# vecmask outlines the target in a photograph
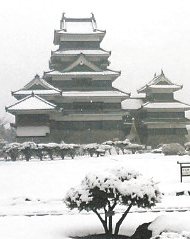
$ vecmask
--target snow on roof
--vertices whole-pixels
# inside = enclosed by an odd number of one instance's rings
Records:
[[[92,96],[99,97],[127,97],[128,95],[127,93],[123,93],[119,91],[68,91],[66,92],[62,92],[62,96],[67,97],[84,97],[82,96],[89,97],[94,97]]]
[[[183,86],[177,85],[150,85],[149,88],[157,89],[161,88],[166,89],[179,89]]]
[[[131,94],[130,98],[135,99],[142,99],[146,98],[146,94],[144,93],[131,93]]]
[[[157,86],[154,88],[167,88],[167,87],[169,88],[178,89],[182,88],[182,85],[178,85],[173,83],[167,78],[163,72],[163,70],[162,70],[160,75],[157,76],[155,75],[154,74],[154,78],[147,84],[139,89],[138,92],[142,92],[146,90],[147,88]]]
[[[32,80],[21,89],[16,91],[12,92],[13,95],[24,94],[31,94],[32,92],[35,93],[41,94],[45,94],[60,93],[61,91],[57,88],[56,88],[48,83],[43,79],[38,76],[40,75],[36,75]],[[33,85],[39,86],[44,88],[44,90],[42,89],[38,90],[40,89],[30,90],[32,86],[35,86]]]
[[[119,75],[120,73],[120,71],[115,71],[107,69],[108,70],[95,72],[88,71],[90,72],[69,72],[53,71],[45,72],[45,75],[63,75],[68,76],[66,75],[70,76],[81,75],[79,76],[86,75],[90,75],[88,74],[93,75]]]
[[[83,53],[81,54],[88,55],[106,55],[106,56],[108,55],[109,57],[110,53],[109,51],[106,51],[102,49],[70,49],[68,50],[58,50],[51,53],[54,55],[77,55]]]
[[[171,108],[176,109],[186,109],[190,110],[190,105],[186,104],[176,101],[174,102],[148,102],[143,105],[143,108],[148,109],[173,109]]]
[[[127,99],[123,101],[122,100],[121,106],[122,104],[122,109],[127,110],[135,110],[140,109],[143,103],[143,100],[141,99],[134,99],[128,98],[130,99]]]
[[[36,95],[32,94],[28,96],[12,105],[6,108],[8,112],[9,111],[26,110],[50,110],[55,109],[56,105],[53,104]]]
[[[55,90],[21,90],[14,92],[13,95],[31,95],[33,93],[36,95],[47,95],[56,94],[60,94],[61,91],[59,92]]]
[[[66,71],[70,71],[76,67],[76,66],[83,65],[87,66],[89,68],[94,71],[101,71],[101,68],[100,68],[95,64],[93,62],[89,61],[89,59],[84,56],[86,55],[80,54],[78,58],[63,70]]]
[[[45,80],[41,78],[37,75],[36,75],[33,80],[28,83],[28,84],[23,87],[23,89],[30,89],[30,87],[36,84],[36,85],[40,85],[45,87],[44,88],[57,91],[59,92],[61,91],[57,88],[56,88],[50,84],[45,81]]]

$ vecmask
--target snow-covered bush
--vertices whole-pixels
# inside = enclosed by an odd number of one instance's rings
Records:
[[[136,154],[134,153],[137,152],[139,150],[143,150],[144,148],[144,146],[139,144],[129,143],[126,147],[126,149],[131,150],[132,154]]]
[[[50,159],[53,160],[53,156],[56,155],[59,149],[59,144],[55,143],[49,143],[47,144],[42,144],[40,145],[44,153],[45,152],[46,152]]]
[[[40,159],[41,162],[43,159],[44,153],[43,149],[44,151],[44,144],[36,144],[36,146],[34,150],[33,150],[35,155]]]
[[[160,153],[158,154],[162,153],[162,146],[160,146],[156,148],[151,151],[153,153],[157,153],[155,154]]]
[[[107,152],[111,155],[111,151],[113,147],[113,146],[106,144],[103,144],[99,145],[99,146],[96,151],[97,157],[100,155],[105,155],[106,151]]]
[[[25,142],[21,144],[20,145],[20,151],[24,156],[27,162],[28,161],[29,161],[32,156],[34,156],[35,151],[36,147],[36,144],[33,142]]]
[[[131,142],[127,139],[123,140],[125,141],[114,141],[115,149],[118,155],[120,151],[124,154],[125,153],[125,149],[127,149],[127,148],[130,143]]]
[[[98,149],[99,145],[96,143],[93,143],[89,144],[83,145],[83,148],[84,154],[87,154],[91,156],[92,157],[95,153],[96,155],[96,150]]]
[[[178,143],[172,143],[170,144],[164,144],[162,147],[162,151],[164,154],[165,155],[181,155],[185,154],[185,148],[181,145]]]
[[[102,224],[106,234],[113,234],[113,217],[115,213],[114,210],[117,205],[121,204],[126,206],[126,210],[116,224],[114,234],[118,235],[120,227],[123,221],[129,212],[132,206],[145,207],[149,208],[153,206],[160,201],[160,193],[156,183],[151,179],[145,179],[142,175],[135,171],[121,167],[113,170],[109,170],[102,172],[88,174],[83,180],[79,186],[75,188],[72,188],[68,191],[64,200],[68,208],[72,209],[76,208],[80,211],[84,210],[89,211],[93,211],[98,217]],[[102,213],[105,213],[103,218]]]
[[[12,161],[17,161],[15,160],[19,157],[20,149],[20,145],[21,147],[20,143],[18,143],[14,142],[16,143],[11,143],[5,146],[4,147],[3,149],[4,153],[10,157]]]
[[[174,213],[166,215],[161,215],[156,218],[148,227],[148,229],[152,231],[152,236],[155,237],[159,235],[164,232],[173,232],[180,233],[189,232],[185,234],[190,238],[190,215],[187,213],[183,213],[183,215],[180,214],[182,213]],[[161,237],[159,238],[163,238],[165,237]],[[169,238],[174,238],[172,237],[171,237]]]
[[[108,145],[113,146],[114,145],[114,141],[108,140],[110,141],[106,141],[101,144],[103,145]]]
[[[77,150],[78,150],[80,146],[75,144],[70,144],[63,143],[59,144],[58,152],[59,156],[63,159],[66,157],[64,156],[69,156],[73,159],[76,155],[77,154]]]

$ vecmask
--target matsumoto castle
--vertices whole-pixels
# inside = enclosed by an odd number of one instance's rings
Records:
[[[186,127],[190,122],[185,116],[185,111],[190,109],[190,105],[175,100],[174,96],[174,92],[182,89],[182,85],[175,84],[166,77],[163,71],[158,75],[155,75],[146,85],[137,90],[139,96],[132,98],[129,93],[122,92],[112,86],[113,81],[119,77],[122,72],[113,70],[109,68],[109,58],[112,52],[102,49],[100,45],[106,33],[105,31],[98,29],[94,15],[88,18],[68,18],[63,14],[60,24],[60,29],[54,32],[54,44],[58,46],[56,51],[52,51],[49,63],[50,70],[44,73],[42,78],[37,75],[26,85],[22,88],[11,93],[19,101],[5,109],[15,116],[15,125],[17,137],[18,141],[54,142],[81,143],[102,142],[117,139],[122,140],[128,137],[134,140],[138,140],[139,143],[154,146],[162,143],[177,142],[184,143],[186,140],[187,131]]]

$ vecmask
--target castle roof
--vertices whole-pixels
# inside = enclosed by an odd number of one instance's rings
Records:
[[[97,30],[97,26],[95,18],[93,13],[92,12],[91,17],[85,18],[69,18],[65,16],[65,13],[63,13],[62,16],[62,18],[60,22],[60,29],[68,33],[93,33],[97,31],[100,32],[106,32],[98,29]]]
[[[121,102],[122,109],[125,110],[137,110],[141,108],[144,102],[143,103],[143,99],[137,98],[139,99],[128,98],[130,99],[127,99]]]
[[[106,57],[110,56],[111,52],[109,51],[108,51],[101,49],[60,49],[62,50],[57,50],[52,52],[52,56],[63,56],[78,55],[82,53],[82,54],[87,55],[91,55],[106,56]]]
[[[40,75],[36,75],[31,81],[22,88],[19,90],[13,92],[11,93],[15,96],[22,95],[31,95],[33,93],[37,95],[44,95],[59,94],[61,93],[61,89],[60,91],[59,89],[54,87],[48,83],[43,79],[38,76]]]
[[[89,71],[82,72],[74,71],[66,72],[58,71],[54,70],[43,73],[45,74],[46,77],[46,75],[55,76],[72,76],[70,77],[75,76],[88,76],[89,74],[93,76],[97,75],[98,76],[110,75],[119,76],[121,72],[120,71],[116,71],[108,69],[106,70],[101,71],[95,72],[97,71],[91,72],[92,71],[88,72]]]
[[[141,106],[144,107],[142,108],[149,110],[160,110],[158,111],[167,110],[173,110],[171,109],[180,110],[190,110],[190,105],[177,101],[173,101],[171,102],[147,102]]]
[[[83,77],[92,77],[94,81],[95,80],[100,80],[106,78],[106,80],[115,80],[119,75],[120,77],[121,72],[119,71],[115,71],[108,69],[107,70],[99,71],[75,71],[65,72],[53,70],[51,71],[44,72],[44,77],[51,76],[58,78],[60,77],[61,80],[66,79],[70,79],[78,77],[80,78]]]
[[[32,94],[18,101],[14,104],[8,107],[6,107],[6,111],[13,113],[16,112],[20,111],[37,110],[43,111],[44,110],[54,110],[56,107],[56,105],[51,103],[40,97],[34,94]]]
[[[97,29],[97,26],[94,14],[91,15],[91,17],[85,18],[71,18],[65,17],[65,15],[63,12],[62,18],[60,22],[60,30],[56,30],[54,36],[54,44],[60,44],[60,41],[79,41],[83,40],[85,41],[87,36],[89,41],[101,41],[105,35],[105,31]],[[78,38],[76,36],[77,34]]]
[[[167,78],[162,70],[160,75],[157,75],[155,74],[153,79],[147,84],[139,89],[137,92],[140,93],[144,93],[150,91],[152,91],[156,93],[162,92],[163,93],[168,93],[176,91],[182,88],[182,85],[178,85],[173,83]]]
[[[128,97],[128,94],[126,93],[121,92],[118,90],[115,90],[111,91],[63,91],[62,94],[63,97],[85,97],[83,96],[88,97],[120,97],[124,98]]]

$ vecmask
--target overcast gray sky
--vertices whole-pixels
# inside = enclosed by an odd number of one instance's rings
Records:
[[[110,69],[122,70],[122,76],[113,84],[117,87],[128,92],[133,92],[144,84],[151,80],[155,72],[159,73],[162,67],[168,79],[185,86],[182,91],[176,94],[176,98],[188,103],[190,103],[190,0],[184,0],[93,0],[95,1],[85,0],[6,0],[1,3],[0,10],[0,46],[1,50],[0,59],[0,112],[1,116],[5,116],[4,107],[9,105],[15,101],[11,94],[11,90],[16,90],[22,87],[32,79],[36,73],[42,75],[44,71],[48,71],[48,63],[50,56],[50,51],[55,48],[53,45],[53,35],[54,29],[59,29],[59,23],[62,13],[65,12],[66,16],[79,17],[88,17],[92,11],[95,15],[99,29],[106,29],[107,33],[105,38],[102,43],[102,48],[113,51],[110,58],[111,64]]]

